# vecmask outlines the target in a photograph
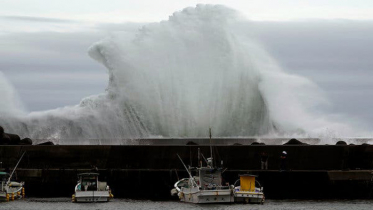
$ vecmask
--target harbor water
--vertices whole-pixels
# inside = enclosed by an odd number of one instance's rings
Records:
[[[221,210],[225,209],[230,210],[246,209],[251,210],[285,210],[289,209],[296,210],[332,210],[336,209],[341,210],[348,210],[352,209],[356,210],[363,209],[372,209],[373,200],[320,200],[322,201],[314,200],[267,200],[264,205],[246,204],[205,204],[197,205],[195,204],[181,203],[177,201],[156,201],[142,200],[120,199],[115,199],[107,203],[72,203],[69,198],[26,198],[26,199],[3,203],[0,203],[0,210],[87,210],[108,210],[131,209],[142,209],[147,210],[152,209],[156,210],[173,209],[189,210],[190,209],[206,209]]]

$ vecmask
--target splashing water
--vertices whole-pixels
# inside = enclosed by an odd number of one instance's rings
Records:
[[[325,101],[316,86],[305,78],[284,73],[265,51],[250,36],[250,22],[241,17],[237,12],[224,6],[208,5],[198,5],[175,13],[168,20],[143,26],[134,37],[123,33],[118,33],[93,45],[89,50],[89,55],[107,67],[109,75],[109,84],[105,94],[85,98],[79,105],[47,111],[26,114],[0,115],[0,123],[9,131],[34,138],[79,139],[91,139],[144,138],[153,136],[170,137],[206,137],[209,126],[214,130],[214,136],[224,137],[243,136],[293,135],[316,135],[326,129],[330,129],[344,132],[337,135],[349,135],[352,131],[348,125],[332,122],[326,118],[311,113],[312,108]],[[11,109],[2,105],[2,110]]]
[[[0,106],[0,122],[2,122],[3,118],[15,116],[19,116],[25,114],[24,109],[20,100],[13,86],[8,82],[6,78],[3,74],[4,73],[0,72],[0,91],[1,95]]]

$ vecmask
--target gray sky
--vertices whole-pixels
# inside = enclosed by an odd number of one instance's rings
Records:
[[[373,85],[371,81],[373,77],[373,16],[373,1],[318,1],[314,0],[296,1],[287,0],[274,2],[269,0],[253,1],[136,1],[86,1],[56,0],[52,1],[2,0],[0,10],[0,69],[15,87],[28,110],[33,111],[49,109],[76,104],[86,96],[104,92],[108,80],[105,68],[87,56],[87,50],[89,46],[116,31],[126,29],[130,31],[142,25],[141,22],[154,22],[166,19],[175,11],[200,3],[220,3],[236,9],[253,21],[253,30],[259,41],[287,72],[304,76],[315,82],[324,90],[332,105],[327,112],[340,113],[366,121],[368,125],[373,126]]]

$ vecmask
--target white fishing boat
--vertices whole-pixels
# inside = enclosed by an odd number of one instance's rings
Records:
[[[222,184],[222,169],[218,168],[214,168],[210,166],[206,167],[201,167],[197,169],[199,175],[188,178],[182,179],[175,183],[174,188],[171,192],[174,195],[178,195],[181,202],[185,202],[192,203],[230,203],[234,202],[233,190],[233,186],[225,185]],[[209,160],[213,161],[210,157]]]
[[[211,127],[210,129],[210,149],[211,157],[206,160],[198,147],[198,163],[199,167],[196,168],[197,176],[192,176],[191,172],[191,168],[188,169],[182,160],[179,155],[177,155],[185,168],[189,175],[189,178],[185,178],[178,181],[174,184],[175,188],[171,190],[171,195],[178,196],[180,201],[184,202],[193,203],[230,203],[234,202],[233,190],[234,186],[230,186],[229,184],[223,184],[222,177],[223,169],[222,167],[218,168],[213,166],[213,155],[211,143]],[[207,165],[204,167],[201,160],[201,154],[204,159]],[[221,161],[221,166],[223,165]]]
[[[107,184],[107,182],[102,182],[98,180],[99,174],[97,173],[80,173],[82,174],[78,174],[78,182],[76,186],[75,187],[75,194],[72,195],[72,201],[75,202],[108,202],[113,196],[111,192],[110,188]]]
[[[19,164],[23,157],[26,152],[23,152],[22,156],[21,156],[13,170],[10,174],[6,172],[0,172],[0,180],[1,184],[0,193],[0,201],[12,201],[16,199],[23,198],[24,198],[25,194],[24,186],[24,182],[20,182],[12,181],[13,174],[14,174]]]
[[[235,182],[234,187],[235,185],[234,192],[234,196],[235,202],[254,203],[260,204],[264,204],[265,198],[264,191],[263,193],[263,188],[257,180],[255,175],[243,174],[245,175],[240,175],[240,179]]]
[[[0,172],[0,179],[1,183],[0,194],[0,200],[3,201],[12,201],[16,199],[23,198],[25,194],[24,188],[24,184],[25,183],[21,182],[10,181],[10,174],[5,172]]]

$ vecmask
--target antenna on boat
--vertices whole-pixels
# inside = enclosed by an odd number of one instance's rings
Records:
[[[179,155],[177,154],[178,157],[182,163],[184,167],[188,173],[191,179],[192,181],[193,179],[193,183],[196,187],[197,185],[197,184],[194,179],[190,172],[184,163]]]
[[[8,184],[9,184],[12,177],[12,176],[17,168],[24,155],[26,152],[27,151],[24,151],[18,162],[10,175],[8,180],[7,183]]]
[[[208,162],[202,153],[201,154],[206,164],[208,164]]]
[[[212,133],[211,128],[209,128],[209,132],[210,144],[210,150],[211,158],[210,156],[211,160],[211,168],[213,168],[213,158],[212,143]]]
[[[198,148],[198,167],[202,167],[201,155],[200,148]]]

